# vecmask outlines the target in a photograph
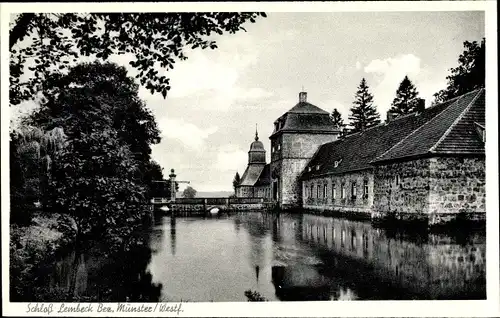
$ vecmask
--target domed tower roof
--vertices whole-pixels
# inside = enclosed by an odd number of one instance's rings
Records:
[[[264,146],[262,142],[260,141],[258,136],[258,132],[256,131],[255,137],[255,141],[251,143],[249,152],[250,151],[263,151],[265,152]]]
[[[299,92],[299,102],[292,108],[277,119],[274,124],[275,128],[271,136],[271,138],[285,132],[296,133],[310,133],[333,134],[339,134],[339,130],[333,126],[328,112],[314,105],[307,102],[307,92]]]
[[[257,129],[256,128],[255,137],[255,141],[251,143],[250,148],[248,153],[249,155],[249,164],[256,163],[260,164],[263,163],[265,164],[265,151],[263,143],[259,140]]]

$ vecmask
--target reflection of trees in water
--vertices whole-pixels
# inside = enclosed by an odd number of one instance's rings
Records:
[[[105,249],[96,247],[90,250],[75,249],[53,264],[45,266],[40,272],[34,284],[35,297],[27,301],[50,301],[54,302],[65,301],[102,301],[119,302],[123,301],[154,302],[159,301],[162,285],[153,283],[151,274],[147,270],[147,266],[150,262],[152,253],[147,245],[138,244],[127,252],[123,251],[107,255]],[[148,237],[143,237],[144,242],[148,242]]]

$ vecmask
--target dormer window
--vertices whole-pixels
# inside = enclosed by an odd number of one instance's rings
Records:
[[[281,148],[281,145],[279,143],[278,146],[278,152]]]
[[[308,172],[311,172],[312,168],[310,167],[308,167]]]
[[[320,165],[316,165],[316,170],[319,170],[320,169]]]
[[[337,168],[340,163],[341,163],[342,159],[334,161],[334,168]]]

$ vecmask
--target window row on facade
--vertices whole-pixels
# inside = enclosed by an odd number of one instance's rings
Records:
[[[330,190],[328,184],[324,182],[312,183],[309,185],[305,185],[304,189],[304,193],[306,198],[311,198],[326,199],[331,198],[334,200],[339,198],[342,199],[346,199],[348,194],[351,200],[356,200],[358,193],[358,182],[354,181],[349,182],[343,182],[339,185],[332,181],[332,186]],[[369,195],[369,183],[367,179],[365,179],[360,186],[361,195],[363,199],[368,199]]]

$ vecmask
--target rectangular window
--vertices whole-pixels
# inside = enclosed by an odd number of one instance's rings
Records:
[[[396,175],[395,179],[396,185],[399,185],[401,181],[400,179],[400,175],[398,175],[400,174]]]
[[[320,198],[320,186],[318,183],[317,188],[317,198]]]
[[[335,200],[336,198],[336,187],[335,183],[332,183],[332,199]]]
[[[357,187],[356,182],[352,182],[351,187],[351,196],[352,200],[356,200],[356,195]]]
[[[368,180],[364,180],[363,187],[363,197],[364,199],[368,199]]]
[[[341,199],[344,199],[345,197],[345,183],[342,183],[341,186]]]
[[[324,184],[323,193],[323,197],[326,198],[327,198],[327,184]]]
[[[313,197],[313,192],[314,194],[313,189],[313,184],[311,184],[310,189],[310,195],[312,199]]]

